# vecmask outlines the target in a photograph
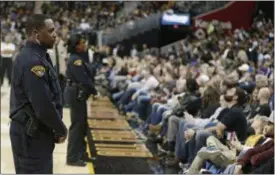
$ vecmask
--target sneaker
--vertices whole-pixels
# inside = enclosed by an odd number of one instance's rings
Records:
[[[206,169],[201,169],[199,174],[212,174],[212,172],[211,172]]]
[[[202,147],[198,153],[198,157],[199,156],[204,159],[208,159],[212,160],[216,158],[215,157],[221,154],[221,151],[217,149],[214,147],[203,147],[203,149]]]
[[[156,133],[159,133],[162,127],[162,125],[158,124],[159,125],[154,125],[150,124],[149,126],[149,130]]]
[[[182,175],[183,174],[188,174],[189,172],[188,168],[187,170],[183,171]]]
[[[147,140],[147,138],[143,132],[143,126],[141,126],[133,131],[135,131],[135,132],[139,137],[139,138],[143,140]]]
[[[178,174],[184,174],[184,171],[185,173],[188,169],[190,165],[188,164],[184,164],[180,162],[179,161],[179,166],[181,170],[180,170]]]
[[[126,120],[131,120],[129,119],[135,118],[135,116],[136,114],[132,112],[127,112],[126,115]]]
[[[158,149],[159,151],[167,153],[168,151],[168,142],[166,142],[162,144],[158,144]]]
[[[156,155],[160,158],[163,158],[167,156],[168,154],[165,152],[160,152]]]
[[[182,169],[187,170],[190,166],[191,165],[187,163],[183,164],[182,162],[179,162],[179,167]]]
[[[134,129],[136,129],[140,127],[140,126],[136,120],[132,119],[131,119],[129,120],[128,121],[129,125]]]

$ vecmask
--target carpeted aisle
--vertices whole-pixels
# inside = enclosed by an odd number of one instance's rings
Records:
[[[109,99],[105,98],[102,98],[95,101],[90,101],[89,108],[89,113],[88,122],[89,126],[88,131],[88,141],[90,148],[92,157],[95,157],[93,164],[96,174],[151,174],[152,172],[148,164],[148,158],[152,158],[152,154],[150,152],[146,147],[143,140],[137,136],[137,135],[131,128],[128,123],[123,117],[119,115],[117,109],[115,109]]]

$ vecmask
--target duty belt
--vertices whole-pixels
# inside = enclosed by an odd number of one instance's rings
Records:
[[[11,120],[20,124],[23,126],[26,126],[31,117],[29,116],[27,110],[26,112],[26,108],[25,110],[24,108],[15,113],[11,118]],[[51,131],[51,129],[37,120],[38,124],[37,127],[38,127],[37,129],[41,131]]]
[[[66,85],[67,86],[79,86],[79,83],[74,82],[70,80],[67,80]]]

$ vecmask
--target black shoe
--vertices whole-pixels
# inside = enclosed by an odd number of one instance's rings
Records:
[[[95,158],[91,158],[93,157],[89,158],[91,157],[85,157],[84,156],[83,161],[88,162],[94,162],[95,160]]]
[[[88,154],[89,153],[84,153],[82,160],[86,162],[92,162],[96,159],[92,157],[90,158]]]
[[[156,155],[161,158],[166,158],[168,154],[166,153],[168,152],[160,152]]]
[[[72,166],[78,166],[83,167],[87,165],[87,163],[83,160],[78,160],[74,162],[67,162],[67,165]]]

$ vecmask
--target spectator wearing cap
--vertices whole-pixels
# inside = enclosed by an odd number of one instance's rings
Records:
[[[238,71],[240,79],[239,82],[239,87],[240,87],[245,90],[248,94],[251,94],[253,91],[255,87],[255,83],[253,79],[253,68],[247,64],[242,64],[239,68],[238,66]]]
[[[239,84],[240,83],[251,81],[250,66],[248,64],[245,64],[241,65],[238,69],[240,76]]]

